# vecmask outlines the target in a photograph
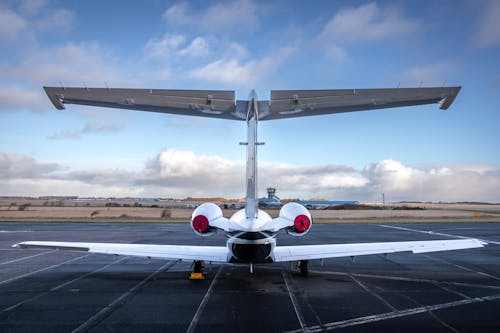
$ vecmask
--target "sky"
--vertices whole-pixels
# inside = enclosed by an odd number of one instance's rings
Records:
[[[245,122],[176,116],[156,113],[68,105],[65,111],[55,110],[41,87],[46,86],[68,86],[234,90],[238,99],[245,99],[253,88],[261,100],[269,99],[270,90],[416,87],[421,86],[463,86],[453,105],[445,112],[431,105],[262,122],[259,126],[259,158],[259,195],[264,197],[266,187],[273,186],[281,198],[381,201],[383,192],[387,201],[477,201],[500,202],[500,119],[498,101],[500,91],[500,1],[280,1],[237,0],[233,1],[95,1],[3,0],[0,5],[0,196],[77,195],[81,197],[244,197],[245,148],[237,143],[246,139]]]

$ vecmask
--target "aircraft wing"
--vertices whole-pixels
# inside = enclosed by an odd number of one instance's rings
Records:
[[[275,90],[271,91],[271,98],[269,108],[266,112],[260,112],[259,120],[268,120],[339,113],[407,106],[439,103],[441,109],[446,109],[451,105],[461,88],[462,87],[431,87],[429,88],[396,88],[374,89],[349,89],[327,90]]]
[[[183,90],[149,89],[105,88],[65,87],[43,87],[55,107],[60,110],[65,108],[64,104],[74,104],[125,109],[155,112],[184,115],[239,120],[246,120],[246,104],[242,103],[235,104],[235,91],[209,90]]]
[[[437,251],[456,250],[482,247],[487,244],[476,239],[454,239],[452,240],[411,241],[399,242],[365,243],[337,244],[315,245],[289,246],[277,246],[274,250],[274,261],[279,262],[341,257],[349,257],[374,254],[383,254],[410,251],[414,253],[437,252]]]
[[[12,246],[22,248],[35,248],[48,249],[69,250],[93,253],[110,254],[132,256],[148,258],[165,259],[200,260],[218,262],[228,262],[228,247],[206,246],[172,245],[129,244],[109,243],[64,242],[36,241],[25,241]]]

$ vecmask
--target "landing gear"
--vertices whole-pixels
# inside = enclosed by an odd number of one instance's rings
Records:
[[[204,262],[202,261],[194,261],[193,264],[193,270],[190,275],[190,280],[198,280],[205,279],[204,266]]]
[[[307,277],[308,275],[308,260],[300,260],[298,263],[298,267],[302,276]]]

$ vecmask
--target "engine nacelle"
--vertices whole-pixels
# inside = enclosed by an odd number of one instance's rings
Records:
[[[284,205],[281,209],[279,213],[279,217],[286,220],[290,221],[291,226],[286,229],[288,234],[295,236],[302,236],[306,234],[310,229],[312,225],[312,218],[310,212],[303,206],[295,202],[291,202]]]
[[[217,228],[220,228],[220,224],[227,220],[223,218],[222,210],[216,204],[210,203],[204,203],[195,209],[192,214],[190,223],[191,227],[195,233],[201,236],[210,236],[215,232]]]

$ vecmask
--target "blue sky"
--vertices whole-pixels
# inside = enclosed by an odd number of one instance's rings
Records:
[[[500,1],[318,1],[308,5],[302,1],[212,1],[208,2],[158,1],[32,1],[3,1],[0,5],[0,154],[0,195],[160,196],[171,197],[204,196],[243,197],[244,151],[237,143],[245,139],[245,126],[240,122],[182,117],[151,113],[72,106],[63,111],[55,110],[42,90],[43,85],[196,89],[235,89],[238,98],[244,99],[253,87],[261,99],[268,99],[270,89],[366,88],[459,85],[463,88],[450,110],[442,111],[435,105],[266,122],[260,124],[259,137],[267,143],[259,151],[260,173],[260,194],[264,196],[265,186],[276,186],[281,197],[342,199],[377,201],[385,191],[387,200],[500,201],[500,142],[498,100],[500,85]]]

